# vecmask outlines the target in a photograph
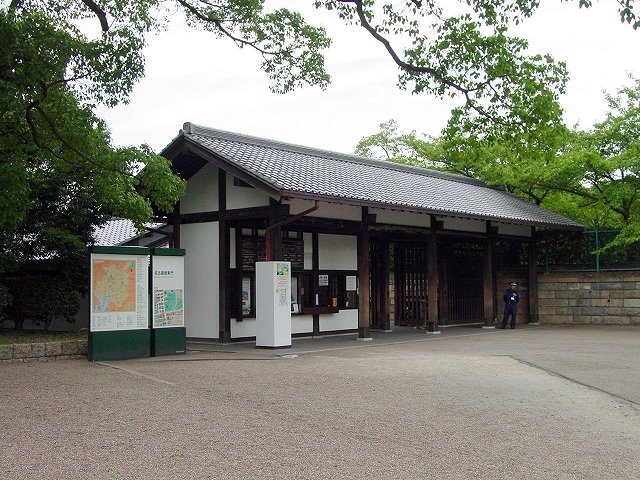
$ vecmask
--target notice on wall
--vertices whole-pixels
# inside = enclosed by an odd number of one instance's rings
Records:
[[[351,276],[347,275],[346,278],[346,291],[356,291],[357,289],[357,277],[355,276]]]
[[[91,301],[90,316],[90,332],[101,331],[143,329],[148,328],[148,276],[149,256],[143,255],[97,254],[91,253],[90,290]]]
[[[153,328],[184,327],[184,256],[172,256],[154,255],[152,265],[153,317]]]
[[[327,275],[319,275],[318,278],[318,286],[328,286],[329,284],[329,276]]]
[[[242,315],[250,315],[251,311],[251,277],[242,277]]]
[[[276,264],[276,293],[278,297],[278,301],[279,305],[286,306],[290,304],[289,292],[290,286],[290,264],[286,262],[280,262]]]

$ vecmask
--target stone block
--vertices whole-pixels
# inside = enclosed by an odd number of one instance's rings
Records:
[[[581,284],[576,282],[577,283],[568,283],[567,286],[567,290],[573,291],[578,290],[580,290],[581,286]]]
[[[555,298],[556,292],[552,290],[540,290],[538,293],[538,297],[539,299],[548,298]]]
[[[621,282],[595,282],[591,284],[593,285],[594,290],[619,290],[623,289],[623,283]]]
[[[539,290],[542,285],[544,285],[544,290],[552,290],[556,291],[567,290],[567,283],[563,282],[546,282],[544,283],[539,283]]]
[[[17,358],[22,359],[31,357],[31,344],[15,344],[14,347],[14,352],[13,357],[17,359]]]
[[[0,345],[0,360],[9,360],[13,358],[14,345]]]
[[[540,319],[541,323],[546,324],[558,324],[562,325],[574,323],[573,316],[549,315],[551,316],[541,316]]]
[[[73,340],[75,341],[66,341],[62,342],[62,355],[76,355],[78,349],[77,345],[77,341]]]
[[[546,306],[568,306],[568,299],[564,298],[556,298],[554,299],[544,299],[544,304]],[[538,305],[542,305],[543,303],[541,300]]]
[[[583,298],[609,298],[609,291],[601,291],[590,289],[588,290],[581,290],[580,293],[580,297]]]
[[[591,306],[593,307],[583,307],[581,314],[587,316],[601,316],[605,315],[605,308],[603,307],[595,307]]]
[[[31,356],[37,358],[44,357],[45,355],[45,344],[43,343],[35,343],[31,344]]]
[[[591,305],[594,307],[609,307],[610,305],[610,299],[600,298],[593,298],[595,299],[591,299]]]
[[[609,324],[616,325],[628,324],[630,320],[628,316],[608,316],[604,318],[603,317],[603,323]]]
[[[623,303],[624,307],[629,308],[639,308],[640,306],[640,299],[636,298],[627,298],[623,300]]]
[[[612,297],[610,298],[632,299],[640,299],[640,290],[634,290],[620,290],[612,291],[610,295]]]
[[[87,355],[88,351],[88,341],[86,340],[78,340],[78,355],[85,356]]]
[[[60,342],[53,342],[51,343],[46,343],[45,346],[45,354],[47,357],[58,356],[62,354],[62,343]]]

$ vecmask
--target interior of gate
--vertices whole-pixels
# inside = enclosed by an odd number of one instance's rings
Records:
[[[438,247],[440,285],[439,320],[441,325],[450,325],[483,322],[483,268],[484,248],[482,244],[467,240],[452,240],[446,241],[442,240]]]
[[[425,326],[427,321],[428,303],[428,245],[423,242],[398,242],[384,244],[372,243],[370,252],[371,278],[371,328],[385,328],[391,316],[396,326]],[[439,324],[450,325],[481,322],[483,318],[483,244],[474,241],[443,238],[438,243],[439,297]]]

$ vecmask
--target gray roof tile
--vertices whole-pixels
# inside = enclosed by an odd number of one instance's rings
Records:
[[[356,205],[365,204],[379,207],[479,219],[484,219],[557,228],[582,228],[579,224],[554,213],[518,198],[507,192],[488,187],[481,181],[458,175],[311,148],[217,130],[186,123],[181,134],[186,138],[279,191],[283,196],[308,197],[326,197],[331,201]]]

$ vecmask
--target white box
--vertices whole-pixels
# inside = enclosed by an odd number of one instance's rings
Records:
[[[269,262],[256,262],[256,346],[262,348],[282,348],[291,346],[291,262],[275,261]]]

